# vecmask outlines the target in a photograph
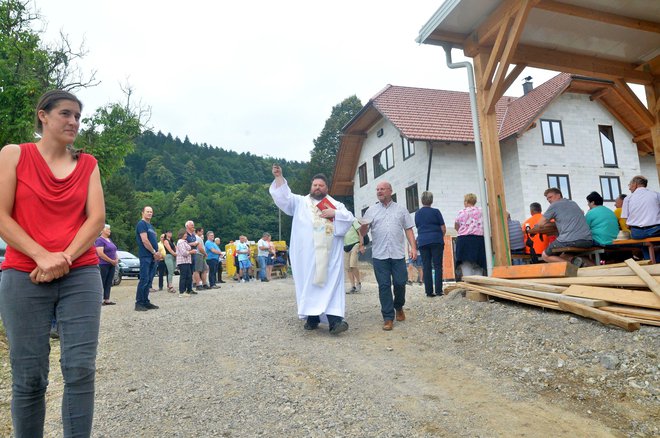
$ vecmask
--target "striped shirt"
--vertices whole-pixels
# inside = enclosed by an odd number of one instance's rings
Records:
[[[386,206],[379,202],[369,208],[364,215],[364,219],[371,220],[371,230],[373,243],[372,248],[372,257],[380,260],[391,259],[404,259],[406,254],[406,241],[405,230],[412,229],[414,225],[414,221],[406,208],[392,201]]]

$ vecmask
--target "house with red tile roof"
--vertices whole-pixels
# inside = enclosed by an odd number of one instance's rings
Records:
[[[522,220],[529,216],[529,203],[538,202],[548,208],[542,192],[549,187],[559,187],[567,198],[571,198],[587,210],[586,197],[592,190],[601,193],[610,208],[620,192],[626,193],[627,182],[635,175],[642,174],[649,178],[649,188],[659,190],[650,134],[651,119],[643,104],[619,93],[611,82],[562,73],[535,88],[526,83],[529,91],[521,97],[502,97],[496,105],[507,208],[514,219]],[[427,190],[434,193],[434,206],[442,211],[448,228],[453,228],[454,217],[462,207],[465,193],[478,193],[478,178],[469,97],[469,93],[388,85],[373,97],[344,128],[330,191],[334,195],[354,195],[355,216],[359,216],[376,201],[375,188],[380,181],[392,183],[397,202],[405,204],[412,214],[419,208],[421,193]]]

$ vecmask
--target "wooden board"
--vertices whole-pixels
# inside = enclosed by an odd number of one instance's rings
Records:
[[[645,319],[654,320],[660,322],[660,311],[646,308],[628,306],[614,305],[610,305],[599,308],[600,309],[635,318],[637,317]]]
[[[627,267],[627,265],[623,262],[618,263],[603,265],[598,265],[586,267],[582,267],[577,271],[579,276],[581,271],[602,270],[613,268],[622,267]],[[637,262],[640,266],[648,265],[651,262],[648,260],[641,260]]]
[[[538,279],[533,280],[537,283],[558,285],[561,286],[581,285],[600,286],[639,288],[648,289],[648,287],[644,281],[638,277],[634,276],[611,276],[606,277],[582,277],[560,278],[548,279],[550,278]],[[657,281],[660,277],[655,277]]]
[[[644,281],[652,292],[655,293],[660,299],[660,284],[648,273],[632,259],[625,260],[625,262],[635,273],[638,277]]]
[[[561,301],[559,304],[560,309],[566,311],[582,316],[597,320],[602,323],[618,326],[628,331],[640,330],[640,323],[627,317],[613,314],[605,311],[588,307],[577,303]]]
[[[467,290],[473,290],[489,296],[493,296],[509,300],[541,307],[559,310],[559,307],[557,303],[545,300],[529,297],[519,295],[497,290],[492,288],[485,287],[467,283],[459,283],[456,285]]]
[[[494,289],[525,296],[537,298],[555,302],[564,301],[569,301],[574,302],[591,307],[602,307],[610,304],[606,301],[600,300],[595,300],[587,298],[576,297],[555,293],[549,293],[505,286],[492,286]]]
[[[448,280],[452,281],[456,279],[455,272],[455,268],[453,240],[452,236],[445,235],[444,238],[443,264],[442,268],[443,272],[443,282]]]
[[[562,293],[566,288],[565,286],[559,286],[543,284],[539,284],[532,281],[520,280],[513,280],[496,278],[481,276],[464,276],[462,281],[475,284],[492,285],[506,286],[523,288],[531,290],[535,290],[543,292],[556,293]]]
[[[549,263],[525,265],[505,266],[497,266],[493,268],[492,277],[511,279],[535,278],[576,277],[578,269],[574,264],[566,262],[560,262],[558,263]]]
[[[656,309],[660,309],[660,298],[649,291],[643,291],[623,289],[577,285],[572,285],[562,294],[567,295],[609,301],[609,302]]]
[[[577,275],[578,277],[589,276],[593,277],[596,276],[631,276],[635,275],[634,271],[624,263],[622,267],[616,267],[606,268],[607,265],[597,266],[586,268],[579,268]],[[656,264],[652,265],[648,265],[642,266],[642,269],[650,275],[655,276],[660,276],[660,264]]]

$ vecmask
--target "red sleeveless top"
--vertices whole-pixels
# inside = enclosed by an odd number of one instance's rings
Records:
[[[92,155],[81,153],[78,158],[75,169],[66,177],[61,179],[55,177],[34,143],[20,144],[21,151],[16,170],[16,189],[12,217],[32,239],[51,252],[64,251],[71,242],[87,217],[85,210],[90,178],[97,162]],[[34,260],[8,245],[2,266],[2,270],[11,268],[30,273],[36,266]],[[90,246],[89,250],[73,261],[71,268],[98,264],[98,258],[94,247]]]

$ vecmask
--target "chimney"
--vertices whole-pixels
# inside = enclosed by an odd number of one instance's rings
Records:
[[[531,75],[524,78],[523,88],[524,94],[525,95],[526,95],[531,91],[533,90],[533,84]]]

